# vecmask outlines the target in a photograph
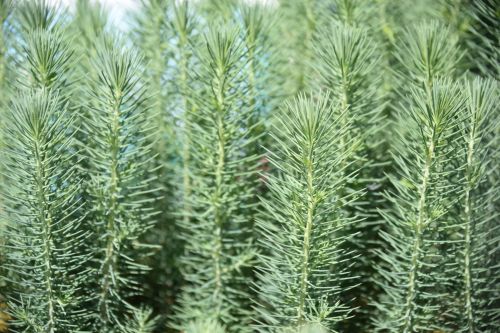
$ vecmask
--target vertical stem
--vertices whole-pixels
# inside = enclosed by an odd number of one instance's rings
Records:
[[[48,205],[46,201],[46,187],[45,180],[47,176],[45,172],[44,155],[41,151],[38,139],[35,143],[36,179],[37,193],[38,218],[43,228],[44,243],[43,241],[43,259],[45,260],[44,269],[44,282],[47,294],[47,309],[48,317],[46,325],[46,333],[54,333],[56,321],[55,316],[55,302],[54,298],[52,280],[53,282],[52,270],[53,272],[51,256],[53,250],[52,247],[52,218],[48,209]]]
[[[414,323],[413,316],[414,309],[413,302],[416,295],[416,286],[418,275],[419,262],[422,243],[422,233],[424,230],[427,223],[427,217],[425,212],[426,202],[426,197],[431,165],[434,157],[434,135],[432,135],[431,140],[427,149],[421,184],[419,194],[418,215],[412,252],[411,265],[409,275],[409,280],[407,290],[407,295],[405,307],[405,317],[403,329],[403,332],[408,333],[413,332]]]
[[[225,135],[223,114],[224,112],[224,101],[223,86],[224,78],[220,77],[218,78],[219,86],[217,92],[216,108],[218,144],[217,150],[218,156],[217,164],[215,172],[215,193],[214,198],[215,212],[216,242],[214,250],[212,255],[214,260],[215,280],[214,298],[217,303],[217,314],[219,314],[222,305],[220,295],[222,292],[222,265],[221,261],[223,229],[224,225],[224,218],[220,200],[221,200],[223,188],[222,189],[225,166]]]
[[[119,133],[120,127],[119,120],[120,114],[119,109],[121,97],[117,96],[113,107],[111,123],[111,168],[110,166],[111,182],[109,191],[107,194],[110,199],[108,216],[106,228],[106,246],[104,262],[102,270],[101,291],[99,302],[100,319],[103,325],[102,331],[106,330],[107,326],[110,322],[108,303],[110,285],[112,282],[112,275],[115,268],[117,259],[114,249],[114,243],[117,239],[115,222],[117,206],[118,186],[118,154],[120,145],[119,142]]]
[[[465,222],[465,236],[464,271],[465,293],[465,303],[468,327],[470,333],[475,333],[475,328],[474,313],[472,303],[472,287],[471,264],[472,238],[471,235],[473,231],[472,228],[473,227],[471,194],[472,188],[472,172],[474,160],[474,148],[475,126],[475,119],[471,119],[471,130],[468,144],[466,178],[467,176],[467,186],[465,190],[464,204]]]
[[[309,149],[307,164],[307,219],[304,233],[303,244],[303,254],[300,285],[299,304],[297,314],[297,321],[299,327],[305,323],[305,301],[307,296],[308,290],[310,247],[311,236],[313,224],[314,214],[316,204],[316,200],[313,185],[314,178],[313,175],[313,142]]]

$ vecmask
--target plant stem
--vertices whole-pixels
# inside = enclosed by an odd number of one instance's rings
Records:
[[[213,254],[215,274],[215,283],[214,298],[217,302],[217,315],[219,315],[222,305],[222,301],[220,295],[222,292],[222,267],[221,260],[224,217],[221,205],[223,179],[225,166],[225,133],[223,120],[224,102],[223,85],[220,84],[216,95],[217,99],[216,103],[217,121],[218,149],[217,147],[218,159],[215,174],[215,192],[213,200],[215,205],[215,212],[216,242]],[[219,77],[217,82],[221,83],[225,82],[223,77]]]
[[[303,254],[301,274],[301,281],[299,299],[299,305],[297,313],[298,317],[298,327],[305,323],[305,312],[304,314],[305,302],[308,291],[309,265],[310,249],[310,240],[312,231],[315,207],[316,205],[313,183],[314,179],[313,174],[313,148],[314,143],[311,143],[311,146],[309,150],[307,162],[307,199],[308,203],[307,210],[307,221],[306,223],[303,241]]]
[[[471,240],[473,218],[472,220],[472,204],[471,200],[472,182],[472,171],[474,160],[474,153],[475,123],[475,119],[471,119],[471,129],[468,143],[467,160],[467,168],[466,172],[467,182],[467,186],[465,190],[464,204],[465,222],[465,240],[464,263],[465,300],[465,303],[469,333],[475,333],[474,314],[472,303],[472,287],[471,264],[472,238]]]
[[[414,324],[413,315],[414,310],[413,301],[416,295],[416,281],[418,277],[418,272],[421,248],[422,244],[422,234],[427,224],[425,211],[426,201],[426,195],[430,174],[430,170],[434,155],[435,146],[434,145],[434,135],[432,135],[431,140],[427,148],[425,164],[423,170],[422,180],[419,193],[418,215],[412,252],[411,265],[409,275],[409,279],[407,291],[407,297],[405,307],[405,316],[403,332],[408,333],[413,331]]]
[[[119,142],[119,132],[120,128],[119,119],[120,115],[119,111],[120,101],[120,97],[116,96],[114,104],[111,122],[111,166],[111,180],[110,189],[108,195],[110,199],[108,217],[106,229],[106,247],[104,263],[102,269],[101,292],[99,303],[100,318],[103,325],[101,328],[104,332],[110,321],[109,314],[109,310],[107,302],[109,297],[109,288],[112,280],[111,276],[115,267],[117,258],[114,249],[114,243],[117,239],[115,221],[116,217],[118,189],[118,151],[120,146]]]
[[[46,325],[46,333],[54,333],[56,321],[55,316],[55,302],[52,283],[53,279],[52,272],[53,272],[51,256],[52,250],[52,237],[51,232],[52,222],[52,218],[48,209],[48,205],[46,201],[46,186],[45,181],[47,178],[44,162],[44,155],[37,140],[34,148],[35,152],[36,170],[37,199],[38,213],[38,218],[42,225],[44,241],[43,244],[43,255],[45,262],[44,282],[47,294],[47,307],[48,317]]]

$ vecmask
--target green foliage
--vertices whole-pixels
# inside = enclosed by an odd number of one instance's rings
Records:
[[[12,12],[12,6],[11,2],[6,0],[2,0],[0,3],[0,87],[2,90],[2,92],[6,91],[7,66],[8,62],[8,45],[10,25],[10,19]],[[5,97],[3,93],[0,102],[0,108],[4,102],[5,104]]]
[[[187,333],[224,333],[225,331],[221,325],[217,323],[217,321],[210,319],[206,319],[208,320],[197,320],[193,322],[191,322],[186,326],[185,331]]]
[[[192,193],[189,198],[191,207],[190,220],[182,220],[181,225],[185,244],[185,253],[181,258],[181,267],[186,283],[180,301],[181,305],[177,317],[181,326],[201,316],[205,316],[227,326],[231,332],[245,332],[249,330],[249,299],[247,282],[242,274],[252,262],[255,251],[252,246],[252,237],[251,222],[247,217],[255,208],[253,203],[246,203],[252,197],[255,187],[245,179],[256,172],[256,156],[245,155],[246,148],[253,143],[254,138],[247,135],[253,129],[246,127],[250,113],[244,102],[244,93],[242,64],[243,49],[238,37],[240,33],[236,28],[219,31],[211,31],[206,35],[205,45],[198,54],[201,62],[200,70],[195,79],[203,84],[201,91],[191,97],[193,102],[198,106],[190,129],[192,137]]]
[[[381,315],[374,319],[379,330],[389,330],[395,332],[410,332],[416,329],[429,331],[441,329],[438,318],[442,317],[445,310],[440,307],[448,281],[442,278],[446,275],[446,247],[453,241],[444,236],[453,223],[447,214],[456,200],[448,194],[459,190],[450,180],[454,175],[447,162],[456,152],[456,127],[463,102],[458,85],[446,81],[435,81],[429,95],[415,89],[412,94],[413,103],[411,107],[405,108],[401,114],[409,123],[410,129],[401,140],[406,141],[408,154],[395,157],[400,174],[391,178],[396,191],[389,195],[395,207],[391,213],[384,212],[384,217],[390,228],[388,232],[383,232],[383,237],[391,247],[390,252],[380,251],[380,255],[386,264],[381,267],[381,274],[384,278],[383,286],[387,296],[378,305]]]
[[[74,64],[74,56],[69,44],[65,40],[61,32],[57,30],[50,31],[38,29],[29,33],[26,40],[27,44],[24,51],[25,55],[22,63],[26,66],[25,70],[27,75],[18,79],[19,85],[25,85],[32,88],[41,88],[45,87],[60,91],[68,97],[72,95],[71,74],[72,67]]]
[[[450,33],[450,29],[436,21],[416,25],[406,30],[401,39],[403,42],[399,44],[396,56],[399,62],[403,67],[402,71],[405,76],[405,79],[430,92],[434,80],[439,77],[447,77],[452,76],[460,58],[460,50],[457,46],[457,38]]]
[[[2,154],[2,164],[8,186],[2,190],[2,213],[8,221],[6,233],[7,239],[5,246],[8,250],[5,266],[12,280],[9,284],[9,309],[15,319],[12,323],[14,332],[81,332],[81,318],[87,313],[78,305],[85,300],[81,294],[81,283],[89,276],[84,264],[89,258],[89,251],[80,251],[83,243],[88,241],[89,234],[81,229],[83,204],[80,194],[81,183],[77,167],[72,160],[77,151],[73,138],[74,132],[73,124],[74,118],[67,115],[68,110],[65,101],[56,94],[42,89],[31,92],[19,93],[15,102],[11,104],[5,136],[9,138]]]
[[[279,119],[274,132],[278,150],[270,156],[271,162],[280,173],[276,176],[271,176],[268,181],[271,197],[263,202],[267,213],[258,223],[261,236],[259,243],[264,253],[259,258],[259,290],[260,298],[258,307],[260,327],[263,332],[274,332],[288,328],[295,331],[312,323],[319,323],[332,330],[338,321],[346,318],[352,309],[346,304],[342,304],[340,296],[342,279],[353,279],[343,264],[350,254],[343,251],[341,245],[348,238],[340,233],[352,220],[344,215],[340,209],[351,196],[343,194],[343,188],[348,178],[344,172],[351,153],[348,148],[353,144],[347,138],[347,131],[349,127],[345,125],[345,110],[329,105],[329,95],[319,95],[315,101],[301,96],[296,100],[288,103],[278,115]]]
[[[186,84],[186,79],[172,72],[172,68],[178,71],[181,63],[178,58],[186,59],[184,56],[190,36],[182,39],[182,46],[177,47],[177,32],[172,26],[174,22],[182,22],[185,17],[178,11],[174,1],[162,1],[152,0],[144,2],[142,11],[137,15],[136,24],[133,28],[132,35],[133,41],[143,50],[144,60],[142,64],[151,106],[148,110],[149,118],[155,122],[157,129],[155,136],[150,138],[152,151],[157,157],[152,160],[148,168],[154,169],[156,178],[155,184],[159,190],[155,195],[160,198],[155,202],[155,209],[164,212],[158,218],[158,222],[150,233],[146,237],[147,242],[160,245],[149,259],[148,264],[153,268],[146,277],[147,281],[144,296],[149,298],[157,313],[166,313],[171,311],[170,305],[181,286],[181,277],[178,267],[177,261],[182,249],[182,245],[178,240],[175,220],[179,214],[175,214],[181,204],[172,193],[178,193],[178,184],[174,180],[178,176],[179,162],[179,142],[180,134],[176,132],[177,113],[181,112],[179,100],[185,97],[177,87],[178,81],[182,85]],[[187,73],[189,63],[183,64],[183,74]],[[178,35],[191,34],[182,30]],[[179,23],[179,29],[183,29],[186,25]]]
[[[462,242],[458,256],[457,275],[463,284],[458,289],[457,297],[460,301],[455,311],[456,321],[460,332],[485,332],[494,331],[499,324],[498,307],[498,293],[494,292],[498,283],[498,269],[495,263],[498,252],[498,239],[495,235],[496,223],[499,214],[494,205],[495,194],[498,190],[498,183],[490,183],[488,175],[491,171],[488,164],[494,149],[492,143],[493,133],[498,130],[498,125],[495,121],[495,108],[499,100],[498,91],[498,82],[491,80],[475,79],[465,84],[464,91],[467,101],[465,106],[466,118],[462,132],[463,159],[464,161],[462,195],[458,203],[456,215],[460,226],[459,233]]]
[[[90,166],[90,179],[89,190],[93,204],[90,212],[92,228],[96,233],[94,249],[94,257],[96,264],[94,268],[95,300],[98,311],[98,319],[94,331],[109,332],[121,326],[123,313],[135,309],[129,300],[141,290],[140,277],[147,268],[137,260],[148,252],[148,245],[141,244],[139,237],[153,225],[155,212],[152,208],[152,200],[144,195],[155,190],[150,184],[155,178],[150,175],[150,170],[144,167],[154,155],[150,154],[151,146],[148,142],[148,138],[153,135],[155,130],[147,119],[148,100],[144,84],[141,80],[141,59],[136,53],[123,51],[118,42],[106,39],[99,45],[97,57],[92,62],[99,74],[89,93],[93,97],[88,121],[85,128],[91,141],[86,152]]]
[[[498,6],[494,0],[186,0],[141,0],[120,27],[119,37],[106,9],[94,0],[55,3],[50,0],[0,0],[0,332],[200,333],[453,332],[496,332],[500,326],[499,266],[500,144],[498,80]]]
[[[379,75],[374,75],[374,71],[380,66],[380,57],[378,52],[378,45],[373,42],[365,29],[339,23],[320,31],[315,44],[315,67],[313,83],[316,90],[325,89],[330,92],[330,99],[346,113],[343,126],[349,125],[348,133],[341,140],[352,142],[352,147],[344,147],[354,151],[346,162],[346,167],[342,174],[348,179],[343,193],[364,192],[360,197],[346,205],[343,209],[348,216],[363,218],[363,221],[350,226],[344,231],[346,235],[353,235],[352,239],[344,245],[351,251],[366,254],[351,265],[360,278],[359,286],[349,292],[349,298],[356,296],[356,301],[360,311],[364,311],[376,289],[373,285],[373,265],[377,258],[371,253],[382,245],[378,241],[378,231],[381,219],[376,210],[384,207],[385,203],[380,193],[385,181],[383,172],[388,160],[383,148],[387,147],[386,140],[381,133],[387,128],[382,113],[384,105],[378,89],[381,82]],[[349,291],[349,284],[344,287]]]
[[[465,40],[469,50],[468,55],[470,66],[484,76],[490,76],[498,80],[500,73],[500,50],[499,39],[500,29],[498,24],[499,16],[498,4],[493,0],[480,0],[476,1],[472,1],[471,7],[469,13],[470,17],[470,26],[468,30],[470,37]]]

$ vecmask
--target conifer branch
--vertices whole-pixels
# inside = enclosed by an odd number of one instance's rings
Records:
[[[457,84],[451,84],[449,80],[434,80],[429,97],[426,91],[415,88],[412,93],[412,105],[400,116],[412,120],[408,132],[401,135],[400,139],[414,143],[407,151],[406,155],[396,156],[398,175],[390,178],[397,191],[389,196],[395,207],[392,213],[382,212],[385,219],[390,227],[389,231],[382,231],[382,238],[392,247],[392,252],[379,251],[380,256],[387,263],[378,270],[384,279],[382,285],[387,297],[377,305],[381,312],[380,318],[374,318],[378,329],[394,332],[412,332],[416,329],[428,330],[442,329],[440,306],[446,286],[446,273],[443,268],[448,260],[439,249],[440,245],[447,247],[451,240],[445,237],[442,242],[437,242],[438,235],[445,235],[452,226],[447,215],[456,201],[450,195],[459,189],[449,184],[449,180],[454,177],[454,171],[447,167],[448,160],[457,152],[457,128],[463,101]]]
[[[347,179],[343,173],[352,151],[339,149],[341,138],[346,139],[348,127],[344,125],[345,112],[331,107],[327,93],[317,96],[315,100],[301,96],[284,107],[279,115],[279,122],[274,129],[278,150],[271,155],[271,162],[281,174],[269,178],[270,198],[264,199],[266,216],[258,220],[262,250],[259,262],[259,302],[257,306],[259,324],[258,328],[263,332],[279,332],[289,329],[295,332],[315,322],[332,331],[341,320],[347,317],[352,309],[341,301],[340,296],[342,279],[351,279],[343,263],[347,254],[340,245],[348,238],[341,232],[353,220],[343,215],[338,200],[349,200],[341,193]],[[346,140],[346,144],[353,143]]]
[[[99,75],[89,94],[93,96],[87,130],[92,136],[92,141],[88,148],[91,170],[90,189],[95,203],[92,218],[99,237],[95,239],[96,252],[96,260],[99,266],[95,272],[99,291],[96,300],[98,307],[98,319],[95,330],[102,332],[111,332],[123,324],[123,314],[134,309],[128,299],[141,289],[138,278],[147,268],[138,261],[140,253],[145,253],[150,246],[140,243],[139,239],[152,225],[155,212],[150,208],[154,198],[144,197],[145,193],[154,192],[149,183],[154,180],[144,167],[149,162],[151,146],[147,140],[156,132],[148,123],[145,110],[149,107],[144,84],[141,80],[141,58],[133,53],[122,51],[117,41],[104,39],[100,45],[97,57],[93,61]]]
[[[493,147],[491,140],[492,136],[497,126],[493,120],[496,102],[498,101],[498,84],[491,80],[482,80],[477,78],[465,84],[464,93],[467,99],[465,108],[467,115],[464,126],[463,139],[465,160],[464,177],[464,193],[459,205],[459,217],[461,228],[461,236],[464,243],[461,256],[458,257],[459,267],[462,271],[463,287],[460,293],[462,307],[456,310],[456,314],[461,332],[487,331],[497,323],[499,319],[494,313],[495,302],[498,302],[498,296],[485,296],[488,290],[493,290],[498,270],[495,266],[490,253],[498,252],[498,243],[493,235],[496,229],[492,221],[498,218],[498,213],[494,211],[493,196],[498,189],[498,185],[488,183],[488,174],[492,171],[493,163],[491,156]]]
[[[191,124],[192,141],[193,191],[190,199],[193,215],[189,224],[182,224],[183,239],[186,243],[186,253],[181,259],[184,277],[187,282],[181,297],[181,305],[177,318],[181,329],[190,322],[199,318],[214,319],[219,325],[226,325],[231,332],[247,332],[249,320],[248,307],[249,297],[244,285],[244,271],[251,265],[254,251],[251,246],[251,222],[246,217],[247,211],[253,210],[252,205],[246,205],[246,201],[252,197],[253,189],[246,179],[256,172],[256,157],[244,153],[254,138],[249,137],[250,129],[245,126],[250,114],[244,103],[243,68],[243,50],[239,37],[241,32],[233,28],[219,32],[212,31],[207,34],[204,50],[197,55],[201,60],[201,68],[197,78],[202,84],[199,94],[192,96],[194,103],[199,106]]]
[[[82,202],[79,193],[81,183],[77,175],[77,168],[72,161],[75,154],[73,118],[68,116],[66,102],[56,94],[42,89],[31,92],[21,93],[11,107],[7,132],[9,141],[3,153],[4,168],[8,186],[3,190],[2,201],[3,209],[9,222],[7,228],[8,241],[6,246],[8,250],[6,268],[13,275],[12,288],[8,295],[10,300],[9,306],[15,319],[13,325],[22,331],[27,330],[34,332],[77,332],[86,311],[80,307],[85,299],[80,293],[83,282],[87,276],[84,265],[88,258],[88,253],[77,251],[88,238],[88,234],[81,230],[82,210]]]

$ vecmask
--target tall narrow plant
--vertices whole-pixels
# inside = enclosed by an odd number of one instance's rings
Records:
[[[412,122],[407,122],[408,130],[398,138],[408,144],[407,151],[395,156],[398,169],[398,174],[390,178],[396,191],[389,196],[395,208],[383,215],[390,228],[381,235],[390,246],[390,251],[380,251],[380,256],[387,263],[380,268],[380,274],[383,278],[382,285],[385,295],[377,304],[381,314],[374,319],[378,330],[394,332],[412,332],[416,330],[432,331],[446,328],[443,317],[445,309],[441,307],[447,286],[447,258],[443,254],[453,242],[447,231],[455,226],[449,213],[456,200],[452,194],[459,190],[452,185],[456,170],[447,163],[457,151],[457,124],[463,103],[458,85],[446,80],[433,80],[432,87],[427,92],[415,88],[412,93],[412,103],[410,107],[405,107],[399,116]]]
[[[350,26],[344,23],[335,23],[330,27],[319,32],[315,47],[315,62],[314,83],[316,87],[329,91],[331,100],[346,112],[343,120],[346,124],[352,123],[351,129],[342,140],[348,140],[353,143],[354,147],[342,145],[343,149],[354,150],[342,167],[344,177],[348,178],[354,171],[359,170],[355,177],[351,177],[343,189],[345,194],[362,191],[363,195],[343,207],[344,212],[350,216],[364,218],[361,222],[350,226],[344,230],[346,235],[353,235],[352,239],[343,245],[359,253],[366,253],[355,264],[354,269],[359,277],[359,285],[345,294],[355,298],[360,310],[365,311],[370,300],[378,291],[373,282],[374,264],[377,258],[368,249],[374,249],[381,247],[378,236],[381,217],[376,211],[385,205],[380,189],[384,186],[385,181],[383,172],[388,159],[384,151],[386,147],[383,132],[387,123],[382,114],[384,103],[378,90],[381,74],[378,70],[380,66],[380,57],[378,52],[378,45],[373,42],[366,29]],[[358,320],[352,323],[360,327],[366,321],[358,312]],[[355,15],[349,13],[354,10],[351,5],[344,10],[349,12],[342,15],[350,17]]]
[[[7,260],[5,266],[13,280],[9,284],[8,305],[14,319],[12,323],[14,330],[36,332],[79,332],[83,317],[88,311],[81,307],[84,298],[80,292],[87,275],[83,265],[89,255],[77,250],[82,248],[81,244],[87,241],[87,235],[81,227],[82,200],[79,193],[81,183],[77,175],[77,168],[72,160],[77,151],[73,137],[75,130],[73,126],[74,117],[68,116],[67,102],[56,93],[51,93],[46,88],[18,94],[10,109],[7,133],[9,140],[2,154],[3,169],[8,177],[7,185],[2,189],[2,213],[8,221],[7,230]]]
[[[86,128],[92,141],[87,147],[87,155],[90,161],[90,181],[89,188],[93,204],[90,212],[93,230],[97,233],[93,244],[95,264],[94,271],[96,315],[96,321],[93,331],[106,333],[118,331],[124,323],[124,315],[135,309],[130,299],[139,294],[142,288],[139,278],[147,268],[138,260],[148,252],[149,246],[141,243],[139,239],[152,225],[155,212],[152,208],[153,197],[146,195],[155,191],[149,183],[155,179],[146,166],[151,158],[151,145],[147,140],[156,133],[147,118],[148,99],[142,78],[141,65],[142,59],[135,53],[122,50],[117,41],[105,39],[99,46],[97,56],[92,63],[99,74],[89,93],[92,98],[88,122]]]
[[[257,306],[259,324],[258,329],[263,332],[297,332],[313,324],[318,324],[325,329],[334,330],[340,321],[348,317],[353,308],[343,303],[340,294],[345,285],[343,280],[352,279],[344,264],[348,254],[343,250],[342,244],[349,237],[341,232],[353,221],[340,210],[351,195],[343,193],[348,178],[345,173],[352,150],[347,149],[352,143],[348,138],[348,126],[345,110],[331,103],[329,94],[321,94],[314,99],[301,96],[289,103],[281,110],[274,134],[278,150],[271,155],[271,162],[280,174],[269,177],[270,198],[263,200],[266,214],[258,223],[263,254],[259,256],[259,301]]]
[[[498,191],[498,184],[492,184],[488,176],[495,168],[492,156],[494,149],[492,142],[495,131],[498,131],[498,125],[495,121],[495,108],[498,103],[498,83],[492,80],[475,79],[465,83],[464,92],[467,99],[465,110],[467,114],[464,124],[462,142],[464,155],[463,184],[463,194],[457,205],[458,210],[457,215],[460,227],[460,238],[463,243],[458,256],[457,276],[462,282],[461,288],[457,288],[460,307],[455,308],[456,324],[461,332],[493,331],[499,324],[500,318],[498,314],[499,296],[495,290],[498,285],[498,268],[495,262],[499,254],[497,234],[498,227],[495,223],[498,219],[499,215],[494,206],[495,195]]]
[[[251,129],[246,126],[250,114],[244,102],[245,88],[242,84],[243,80],[243,49],[239,39],[240,33],[237,29],[225,29],[221,31],[210,31],[206,36],[204,48],[198,54],[202,63],[197,79],[202,83],[202,89],[193,99],[199,107],[190,126],[192,137],[192,193],[189,199],[192,209],[189,223],[182,223],[182,233],[185,244],[185,251],[181,261],[183,273],[186,284],[181,295],[180,306],[177,316],[178,327],[184,330],[188,323],[199,318],[213,319],[220,325],[226,326],[229,332],[249,332],[250,328],[248,282],[244,273],[252,263],[254,254],[251,236],[251,223],[245,214],[253,209],[252,205],[246,206],[246,202],[253,194],[254,188],[244,180],[255,171],[256,157],[243,154],[254,139],[248,135]]]

